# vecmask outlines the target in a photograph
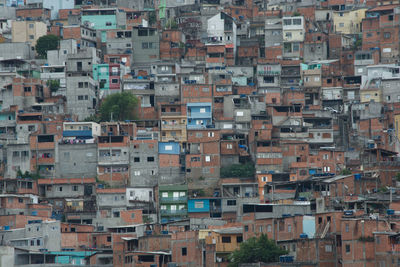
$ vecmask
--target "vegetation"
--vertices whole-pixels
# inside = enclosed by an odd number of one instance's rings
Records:
[[[396,181],[400,182],[400,173],[397,173],[395,177],[396,177]]]
[[[347,169],[342,169],[341,171],[341,175],[349,175],[353,173],[349,170]]]
[[[136,118],[135,113],[136,108],[138,103],[138,99],[132,94],[128,92],[123,92],[121,93],[117,93],[107,96],[103,101],[100,107],[100,121],[107,121],[114,120],[118,121],[133,120]]]
[[[37,180],[41,178],[38,171],[34,172],[36,173],[31,173],[27,171],[24,172],[26,173],[22,173],[22,172],[23,171],[19,170],[18,169],[16,177],[18,178],[29,179]]]
[[[60,81],[58,80],[48,80],[47,83],[46,83],[49,88],[50,88],[51,92],[57,92],[60,87]]]
[[[261,262],[266,263],[275,262],[279,261],[279,256],[287,254],[287,252],[275,244],[274,240],[268,239],[267,235],[263,234],[258,237],[253,237],[249,239],[241,244],[239,249],[233,252],[229,257],[232,262],[227,266],[232,267],[236,267],[243,263],[256,263]]]
[[[58,36],[50,34],[51,35],[47,35],[43,36],[38,39],[35,47],[36,51],[40,58],[47,58],[47,51],[51,50],[55,50],[58,48],[59,38]]]
[[[147,215],[143,215],[143,223],[145,224],[149,224],[153,223],[153,221],[151,217]]]
[[[88,122],[93,122],[100,123],[101,121],[101,119],[98,114],[93,114],[95,115],[92,115],[84,119],[83,121]]]
[[[172,30],[178,29],[178,26],[176,22],[173,18],[172,18],[168,20],[166,24],[166,29],[174,29]]]
[[[151,11],[151,13],[150,11],[148,16],[149,20],[149,26],[151,26],[156,23],[157,20],[156,13],[155,11]]]
[[[255,168],[253,163],[252,162],[248,162],[244,164],[233,164],[229,166],[225,167],[221,167],[220,174],[222,178],[236,177],[241,178],[254,177],[255,172]]]

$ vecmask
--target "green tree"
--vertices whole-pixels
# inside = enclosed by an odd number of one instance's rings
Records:
[[[241,263],[256,263],[261,262],[266,263],[275,262],[279,261],[279,256],[287,254],[287,252],[275,244],[274,240],[268,239],[267,235],[263,234],[258,237],[253,237],[247,240],[240,245],[240,248],[233,252],[229,257],[231,262],[228,266],[231,267],[237,267]]]
[[[234,177],[245,178],[254,177],[255,172],[255,168],[253,163],[252,162],[248,162],[244,164],[233,164],[226,167],[222,167],[220,171],[220,174],[222,178],[227,178]]]
[[[100,107],[100,115],[101,121],[106,121],[115,120],[120,121],[129,120],[133,120],[136,118],[135,113],[136,108],[138,103],[138,99],[132,94],[128,92],[118,93],[112,94],[106,97],[103,101]]]
[[[149,26],[151,26],[157,22],[156,12],[154,11],[150,11],[148,15],[149,21]]]
[[[56,50],[58,47],[59,37],[51,34],[50,35],[46,35],[39,38],[37,41],[35,48],[38,55],[42,58],[46,58],[47,56],[47,51],[52,50]]]
[[[51,92],[55,92],[59,90],[58,89],[60,88],[60,80],[48,80],[47,82],[47,86],[50,88]]]

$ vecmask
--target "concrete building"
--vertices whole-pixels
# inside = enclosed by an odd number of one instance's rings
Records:
[[[133,51],[133,63],[147,63],[154,62],[159,60],[159,53],[160,37],[156,29],[148,27],[149,28],[143,27],[133,27],[132,35]]]
[[[58,19],[58,11],[61,9],[70,9],[74,8],[74,1],[72,0],[59,0],[55,1],[49,0],[27,0],[25,4],[29,7],[39,7],[51,10],[51,19],[53,20]]]
[[[42,36],[46,35],[47,33],[47,26],[44,22],[38,21],[14,21],[12,24],[12,42],[19,42],[24,43],[28,42],[33,46],[35,46],[38,39]]]
[[[130,164],[131,168],[130,177],[130,185],[140,187],[152,187],[158,184],[159,166],[158,149],[158,145],[156,140],[132,140],[130,147]]]
[[[60,221],[52,221],[32,220],[23,228],[16,229],[5,231],[0,231],[0,234],[3,236],[3,240],[7,243],[17,248],[26,249],[34,251],[46,250],[47,251],[61,251],[61,238]]]
[[[79,120],[82,120],[94,114],[97,106],[98,90],[98,83],[92,77],[92,66],[98,63],[98,58],[96,54],[96,49],[92,48],[88,48],[82,51],[82,50],[75,54],[69,54],[67,57],[67,76],[66,80],[67,86],[66,94],[67,100],[67,112],[72,115],[77,115]]]
[[[160,221],[165,222],[177,220],[184,218],[187,214],[187,186],[172,185],[170,186],[159,186],[159,190],[158,195],[159,193],[160,217]]]
[[[120,10],[116,8],[101,8],[99,9],[94,8],[88,9],[83,10],[81,18],[83,25],[86,21],[90,27],[99,30],[116,29],[125,27],[126,23],[126,17],[125,12],[120,12]],[[101,31],[101,38],[106,37],[106,31]]]

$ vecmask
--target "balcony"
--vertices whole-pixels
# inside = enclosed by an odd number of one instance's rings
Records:
[[[186,128],[186,125],[178,124],[162,124],[162,130],[181,130]]]
[[[161,197],[160,199],[160,203],[185,203],[187,202],[187,198],[186,196],[184,197]]]
[[[92,137],[92,131],[90,130],[69,130],[67,131],[63,131],[63,136],[66,137]]]
[[[166,216],[168,216],[187,215],[187,209],[183,209],[181,210],[161,210],[161,215]]]
[[[195,119],[199,118],[197,119],[206,118],[211,118],[212,116],[211,112],[207,111],[209,112],[202,112],[204,113],[198,112],[188,112],[187,117],[191,119]]]

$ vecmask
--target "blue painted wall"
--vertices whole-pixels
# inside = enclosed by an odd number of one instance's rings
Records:
[[[188,212],[209,212],[210,210],[210,203],[209,199],[191,199],[189,200],[188,201]],[[196,208],[195,205],[196,202],[202,202],[203,204],[203,208]]]
[[[159,154],[179,154],[180,152],[180,147],[179,143],[171,142],[160,142],[159,145]],[[172,149],[169,149],[170,148]]]

